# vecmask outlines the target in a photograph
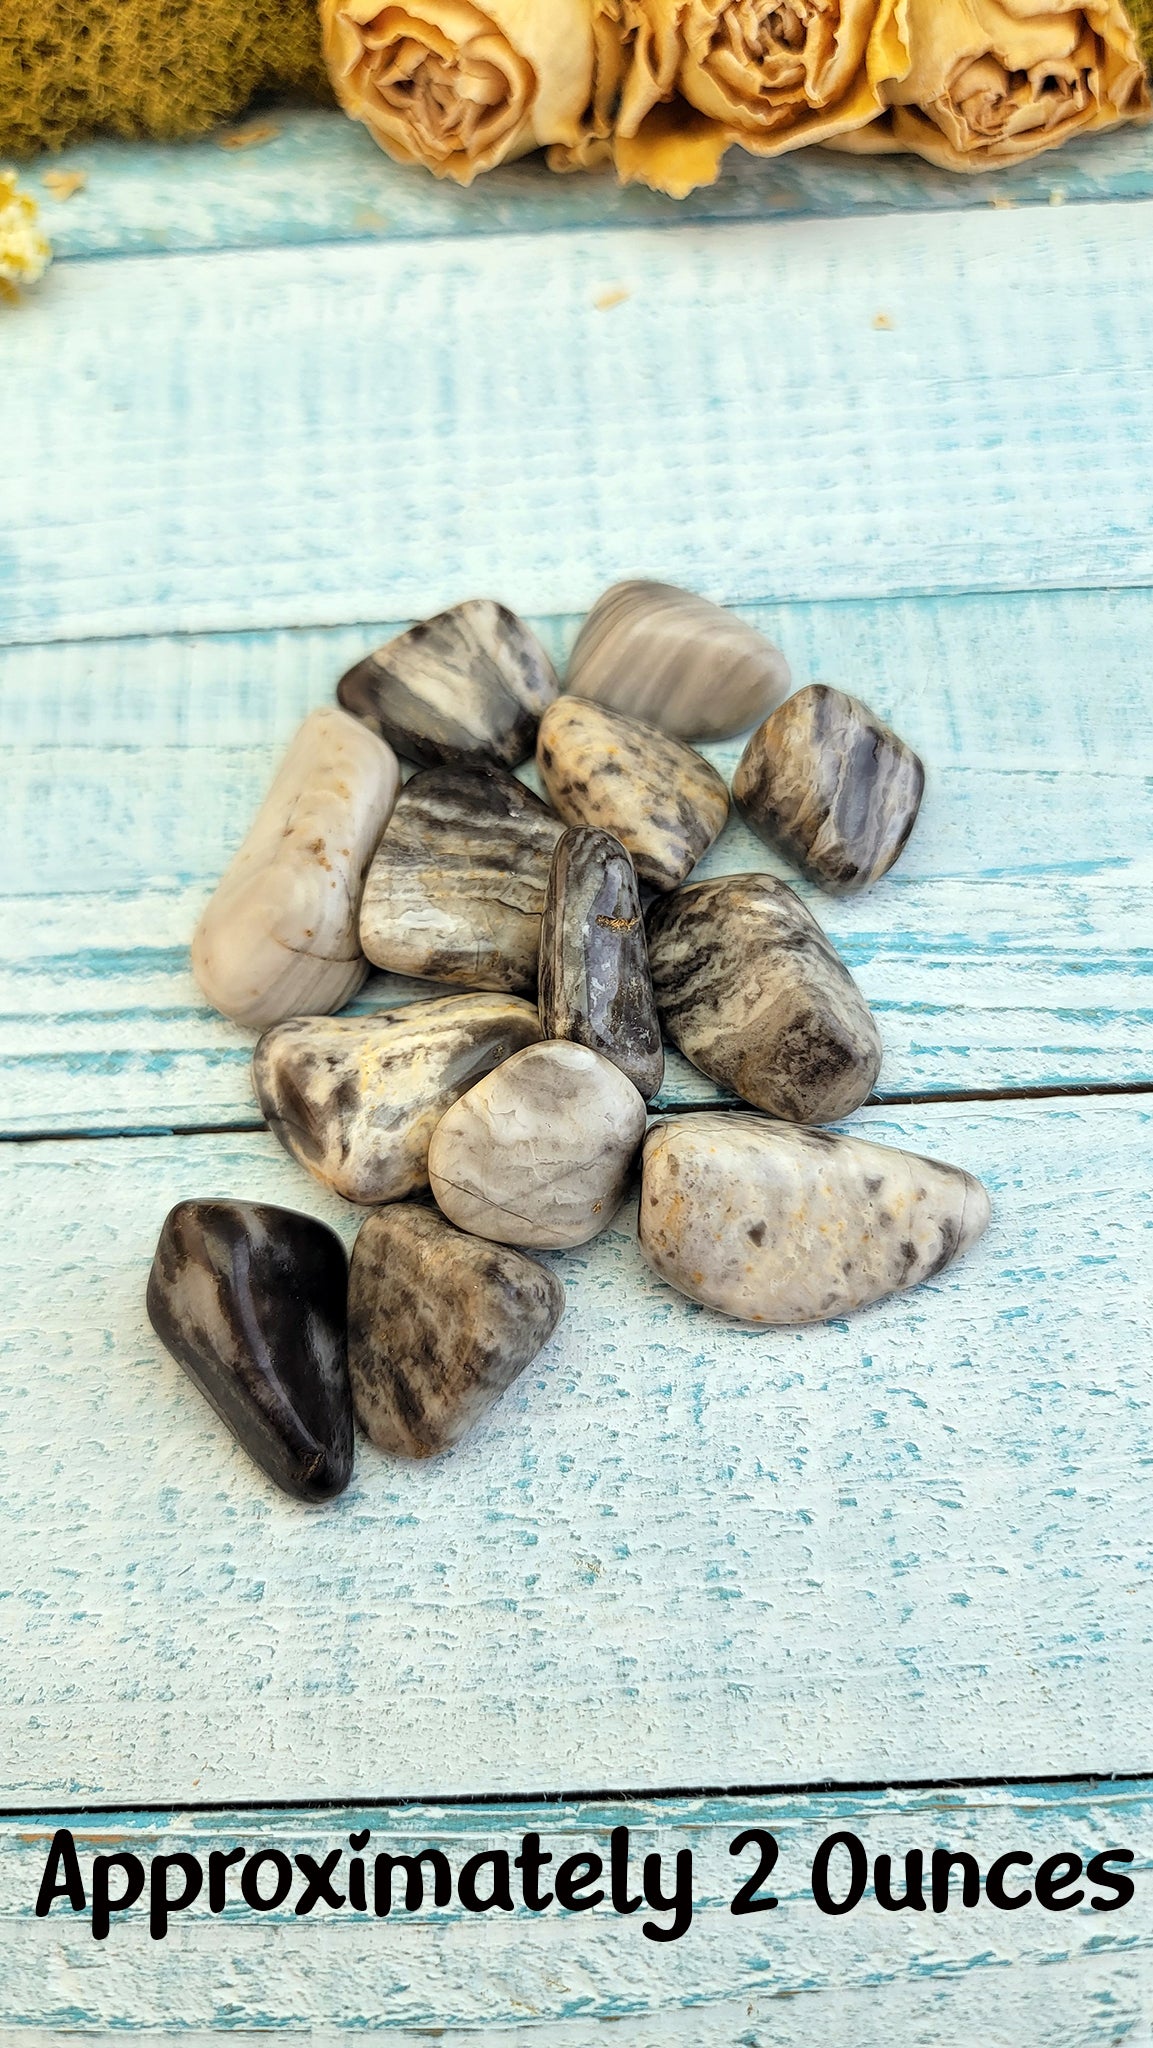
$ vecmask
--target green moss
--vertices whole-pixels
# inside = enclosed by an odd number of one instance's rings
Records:
[[[320,50],[319,26],[313,0],[81,0],[4,0],[0,13],[0,156],[25,157],[94,132],[172,138],[200,133],[242,112],[258,92],[275,89],[331,99]]]

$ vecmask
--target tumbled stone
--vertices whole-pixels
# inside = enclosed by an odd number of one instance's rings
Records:
[[[630,1168],[645,1129],[644,1099],[620,1070],[596,1052],[567,1041],[532,1045],[489,1074],[449,1109],[434,1133],[429,1152],[429,1179],[436,1202],[453,1223],[486,1239],[545,1249],[570,1247],[590,1240],[611,1221],[624,1195]]]
[[[272,1028],[258,1041],[253,1062],[253,1082],[260,1108],[281,1144],[320,1182],[348,1201],[367,1205],[398,1200],[427,1188],[427,1153],[432,1134],[447,1108],[485,1073],[542,1035],[536,1010],[529,1002],[501,995],[474,994],[434,999],[364,1017],[292,1019]]]
[[[530,994],[536,987],[541,915],[553,852],[564,826],[534,794],[504,770],[433,769],[416,774],[404,788],[366,880],[361,916],[361,943],[370,961],[395,972],[483,989]]]
[[[610,832],[628,849],[641,881],[662,892],[678,887],[721,832],[728,816],[728,793],[720,775],[690,747],[634,719],[572,696],[563,696],[544,713],[538,734],[536,763],[555,809],[566,822]]]
[[[536,1261],[507,1246],[459,1231],[435,1211],[402,1203],[377,1212],[362,1227],[353,1252],[349,1285],[349,1368],[356,1414],[369,1437],[383,1450],[401,1456],[425,1459],[456,1445],[540,1352],[561,1318],[566,1294],[559,1278]]]
[[[639,1222],[641,1246],[656,1272],[694,1300],[745,1321],[769,1325],[812,1323],[838,1317],[931,1278],[982,1237],[990,1219],[989,1195],[978,1180],[959,1168],[855,1137],[838,1136],[737,1113],[704,1113],[656,1125],[645,1142]]]
[[[375,729],[404,756],[422,765],[476,766],[491,763],[512,768],[531,755],[540,714],[558,692],[557,676],[538,638],[504,605],[485,599],[467,601],[415,625],[348,670],[337,687],[341,705]]]
[[[357,991],[368,969],[358,939],[358,914],[365,873],[396,799],[400,769],[390,746],[334,705],[315,710],[298,729],[251,830],[202,913],[192,944],[192,970],[210,1003],[235,1022],[257,1031],[296,1013],[327,1013],[340,1008]]]
[[[924,788],[924,767],[915,752],[859,700],[823,684],[802,688],[768,718],[748,742],[733,781],[733,795],[748,825],[830,893],[849,893],[865,889],[892,868],[914,828]]]
[[[147,1288],[147,1310],[154,1330],[259,1467],[286,1492],[306,1502],[328,1500],[347,1487],[353,1467],[353,1417],[346,1358],[347,1266],[343,1246],[333,1231],[308,1216],[265,1204],[213,1199],[183,1201],[169,1212],[161,1232]]]
[[[569,828],[556,845],[542,920],[538,1004],[543,1037],[570,1040],[588,1046],[613,1062],[647,1099],[660,1087],[664,1064],[660,1028],[651,984],[643,919],[635,871],[626,849],[612,835],[585,828]]]
[[[648,916],[650,965],[658,1010],[665,1032],[683,1053],[709,1077],[760,1108],[793,1122],[824,1123],[847,1115],[865,1101],[877,1079],[883,1054],[877,1026],[855,981],[806,907],[788,886],[768,874],[745,874],[700,882],[652,905]]]
[[[682,588],[658,582],[637,580],[614,585],[598,600],[582,626],[569,665],[565,687],[574,694],[640,719],[677,738],[719,740],[743,731],[761,719],[785,697],[790,686],[789,666],[780,651],[736,615]]]

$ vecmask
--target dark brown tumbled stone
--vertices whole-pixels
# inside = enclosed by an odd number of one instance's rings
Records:
[[[148,1283],[147,1310],[154,1330],[260,1468],[289,1494],[306,1501],[324,1501],[341,1492],[350,1480],[353,1462],[352,1408],[346,1360],[347,1261],[336,1233],[312,1218],[271,1205],[212,1199],[183,1201],[170,1211],[161,1233]]]
[[[564,1307],[564,1286],[555,1274],[518,1250],[462,1233],[435,1211],[400,1203],[378,1211],[364,1224],[354,1247],[349,1285],[349,1363],[356,1414],[373,1443],[395,1455],[419,1458],[435,1455],[460,1441],[539,1352],[556,1327]]]

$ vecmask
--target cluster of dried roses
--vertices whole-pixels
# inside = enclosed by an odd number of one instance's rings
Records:
[[[340,102],[391,154],[467,184],[479,173],[543,146],[557,171],[613,163],[620,177],[679,197],[714,180],[731,145],[766,156],[818,141],[862,153],[912,151],[948,169],[979,170],[1019,161],[1085,130],[1109,127],[1149,112],[1149,89],[1129,9],[1114,0],[815,0],[430,0],[320,0],[326,58]]]

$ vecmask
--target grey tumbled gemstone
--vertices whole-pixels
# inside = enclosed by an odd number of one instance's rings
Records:
[[[349,1281],[349,1368],[356,1415],[373,1443],[397,1456],[430,1457],[457,1444],[537,1355],[552,1334],[564,1310],[564,1286],[555,1274],[519,1251],[460,1232],[435,1211],[403,1203],[376,1212],[361,1229],[354,1248]]]
[[[532,792],[504,770],[432,769],[417,774],[404,786],[365,882],[359,937],[368,960],[394,972],[484,989],[530,994],[536,987],[541,917],[553,852],[564,826]]]
[[[432,1134],[447,1108],[489,1070],[542,1036],[537,1012],[529,1002],[505,995],[476,993],[413,1002],[401,1008],[360,1017],[302,1017],[275,1026],[260,1038],[253,1059],[253,1085],[262,1113],[285,1149],[323,1185],[350,1202],[368,1205],[398,1200],[428,1188],[427,1155]]]
[[[849,1114],[866,1100],[879,1074],[882,1050],[876,1023],[852,976],[804,904],[787,885],[766,874],[747,874],[700,882],[652,905],[649,914],[650,965],[659,1014],[667,1036],[704,1073],[757,1107],[795,1123],[825,1123]]]
[[[692,1299],[748,1322],[772,1326],[820,1322],[861,1308],[936,1275],[979,1240],[990,1220],[990,1201],[982,1184],[965,1170],[854,1136],[839,1136],[738,1113],[707,1113],[654,1125],[645,1145],[638,1227],[643,1251],[656,1271]]]
[[[538,1003],[543,1038],[572,1040],[604,1055],[628,1077],[646,1100],[660,1088],[664,1065],[660,1027],[653,994],[638,885],[631,858],[618,839],[607,833],[585,828],[569,828],[556,845],[542,919]]]
[[[527,1047],[484,1078],[448,1109],[432,1138],[428,1160],[430,1186],[438,1205],[457,1226],[494,1241],[542,1249],[561,1249],[583,1244],[607,1227],[623,1200],[632,1164],[646,1127],[644,1099],[620,1069],[591,1049],[566,1041],[551,1041]]]
[[[788,665],[780,651],[736,615],[678,586],[636,579],[617,584],[603,594],[583,624],[569,664],[565,687],[572,693],[643,720],[678,738],[710,740],[725,738],[749,728],[782,700],[791,685]]]
[[[538,731],[537,765],[553,806],[567,823],[608,831],[628,849],[641,882],[664,892],[679,886],[722,831],[729,812],[728,790],[719,774],[694,749],[642,722],[567,694],[546,711]]]
[[[342,706],[384,736],[400,754],[422,765],[476,766],[489,763],[512,768],[532,753],[539,716],[556,695],[559,683],[548,657],[535,635],[506,607],[489,599],[469,600],[411,627],[350,669],[339,682],[337,695]]]
[[[733,780],[733,795],[749,827],[799,866],[808,877],[832,894],[863,890],[889,870],[903,850],[917,817],[924,788],[924,768],[917,754],[859,700],[827,685],[811,685],[797,692],[768,718],[749,740]]]

